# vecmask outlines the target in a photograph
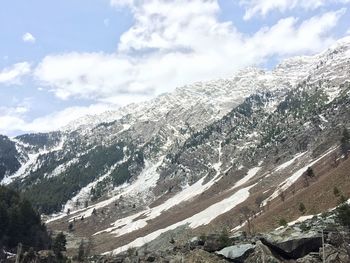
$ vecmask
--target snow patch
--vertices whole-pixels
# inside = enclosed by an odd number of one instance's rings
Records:
[[[281,183],[276,189],[272,195],[265,200],[264,199],[263,205],[266,205],[267,202],[279,196],[279,194],[287,189],[294,183],[305,173],[308,168],[309,167],[313,165],[323,158],[328,155],[336,149],[337,148],[332,148],[332,149],[328,151],[323,155],[315,160],[307,164],[307,165],[293,173],[293,175],[288,178]]]
[[[220,215],[225,213],[231,210],[239,204],[245,201],[250,195],[249,191],[254,185],[241,189],[229,197],[217,203],[210,206],[206,209],[190,217],[179,222],[162,229],[153,232],[148,235],[136,239],[130,243],[124,246],[118,248],[110,252],[106,252],[105,254],[118,254],[126,250],[131,247],[139,247],[155,239],[160,235],[170,230],[173,230],[182,225],[187,225],[192,228],[195,228],[200,226],[209,224],[209,223]]]
[[[237,182],[235,184],[231,189],[237,188],[237,187],[241,186],[247,182],[257,174],[261,168],[261,167],[258,166],[253,168],[248,171],[246,176],[241,179]]]
[[[216,174],[210,181],[203,185],[205,176],[192,185],[188,185],[180,192],[174,196],[170,198],[163,203],[158,206],[151,208],[145,210],[127,217],[120,219],[113,223],[111,227],[104,230],[98,232],[93,235],[96,235],[105,232],[111,232],[117,235],[122,235],[136,230],[142,228],[148,224],[146,222],[159,216],[164,212],[177,205],[183,202],[186,202],[199,195],[211,187],[216,182],[220,180],[221,168],[222,163],[221,162],[222,151],[221,146],[221,140],[217,149],[218,155],[218,162],[211,166],[216,170]],[[142,217],[142,219],[134,220],[139,217]]]
[[[275,172],[277,172],[281,170],[283,170],[288,167],[292,164],[293,164],[295,160],[301,157],[307,153],[308,152],[302,152],[304,153],[299,153],[295,155],[292,159],[278,166],[275,170]]]
[[[84,218],[88,217],[92,215],[94,209],[99,209],[111,204],[118,200],[122,196],[138,196],[147,195],[150,189],[155,186],[159,178],[159,173],[158,175],[157,168],[163,163],[164,156],[162,156],[157,163],[153,163],[149,161],[145,160],[145,167],[137,179],[137,180],[130,184],[126,183],[122,185],[117,187],[114,191],[119,193],[108,199],[98,203],[91,205],[86,208],[77,210],[72,212],[69,221],[73,221],[75,218],[79,218],[83,216]],[[82,196],[86,195],[86,191],[91,191],[91,187],[99,181],[104,179],[100,179],[84,187],[80,192]],[[66,215],[61,213],[53,216],[53,218],[49,219],[46,223],[54,221],[62,218]],[[74,201],[73,199],[78,198],[77,196],[71,200],[65,205],[65,209],[68,209]],[[104,177],[109,176],[108,172]]]

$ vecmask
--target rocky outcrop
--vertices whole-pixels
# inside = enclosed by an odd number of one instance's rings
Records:
[[[342,244],[341,247],[336,247],[329,244],[326,244],[324,250],[325,248],[324,254],[325,258],[325,262],[336,263],[346,263],[350,262],[350,258],[349,253],[346,248],[350,249],[349,248],[349,244]],[[323,256],[323,252],[321,247],[319,254],[320,253],[321,258]]]
[[[312,252],[317,252],[322,245],[322,240],[321,236],[317,236],[303,237],[302,236],[299,238],[288,238],[282,241],[278,241],[271,239],[262,239],[262,242],[272,250],[283,256],[288,259],[296,259],[304,256]]]
[[[243,261],[246,263],[259,263],[272,262],[277,263],[282,262],[282,260],[273,254],[270,249],[266,246],[260,241],[257,241],[254,249],[252,253],[250,253],[248,257]]]
[[[302,258],[297,259],[297,261],[295,262],[302,263],[321,263],[322,261],[317,253],[316,255],[314,254],[309,254]]]
[[[244,262],[244,260],[248,255],[254,251],[255,247],[255,245],[249,244],[239,244],[237,245],[226,247],[221,250],[216,252],[219,255],[221,255],[228,259],[234,260],[238,262]]]

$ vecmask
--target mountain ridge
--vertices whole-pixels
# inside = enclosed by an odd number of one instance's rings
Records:
[[[134,113],[127,112],[119,119],[100,122],[101,116],[90,126],[79,125],[73,129],[38,135],[25,135],[14,138],[22,142],[23,153],[27,166],[23,174],[12,178],[10,186],[20,189],[45,213],[62,212],[48,221],[54,228],[61,229],[69,222],[83,218],[86,224],[96,223],[88,230],[82,230],[77,223],[77,233],[88,231],[87,235],[93,235],[99,243],[96,249],[101,253],[113,250],[120,252],[131,246],[139,246],[158,237],[162,233],[186,226],[195,229],[210,225],[219,218],[245,204],[249,204],[260,193],[264,195],[264,205],[278,198],[281,193],[303,179],[307,167],[315,165],[336,152],[342,129],[349,126],[350,66],[350,38],[346,38],[325,52],[308,58],[302,57],[287,60],[273,71],[267,73],[257,69],[245,69],[231,79],[195,84],[175,91],[175,95],[167,94],[138,106]],[[239,87],[242,93],[234,97],[237,92],[233,87]],[[36,154],[35,162],[30,158],[30,154]],[[201,224],[195,223],[201,217]]]

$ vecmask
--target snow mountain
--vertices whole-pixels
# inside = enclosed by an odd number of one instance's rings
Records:
[[[309,167],[315,167],[327,161],[341,159],[338,146],[343,129],[350,126],[350,38],[344,38],[325,51],[314,56],[287,59],[271,71],[249,68],[239,71],[230,78],[196,83],[176,89],[173,93],[165,94],[147,102],[131,105],[95,116],[87,116],[76,121],[59,131],[47,133],[22,135],[15,138],[0,137],[0,182],[18,189],[44,213],[51,216],[47,222],[53,229],[66,230],[69,222],[75,223],[76,235],[85,237],[92,236],[97,253],[117,253],[153,242],[170,232],[177,237],[187,232],[219,225],[231,218],[229,225],[233,228],[244,224],[238,214],[241,206],[252,207],[259,196],[258,208],[268,206],[306,180],[305,175]]]

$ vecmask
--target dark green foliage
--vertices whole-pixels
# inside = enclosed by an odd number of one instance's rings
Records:
[[[54,157],[52,163],[46,162],[47,165],[52,165],[52,167],[48,168],[44,166],[40,167],[35,173],[31,175],[31,179],[37,178],[41,177],[40,181],[34,184],[31,182],[26,182],[29,184],[24,191],[24,195],[39,209],[44,213],[48,214],[61,210],[63,204],[73,197],[80,189],[96,179],[99,176],[107,172],[109,168],[119,161],[123,158],[123,144],[116,144],[118,145],[107,146],[97,146],[87,154],[80,157],[78,163],[71,166],[61,175],[59,176],[47,178],[48,177],[42,178],[43,174],[53,170],[57,165],[57,162],[55,166]],[[119,181],[124,180],[128,175],[123,174]],[[24,187],[24,185],[18,185],[18,187]]]
[[[6,173],[12,174],[13,173],[18,170],[21,164],[20,163],[18,159],[19,154],[18,153],[14,142],[10,141],[8,137],[0,135],[0,181],[2,180]]]
[[[340,193],[339,189],[335,186],[333,189],[333,194],[337,197],[339,197]]]
[[[85,244],[83,240],[82,240],[79,246],[78,251],[77,260],[80,262],[84,262],[85,256]]]
[[[347,201],[347,199],[342,193],[339,198],[339,204],[341,204]]]
[[[41,224],[40,216],[32,207],[28,200],[24,199],[14,191],[0,185],[0,242],[6,247],[13,249],[21,242],[25,247],[34,247],[37,249],[44,249],[48,247],[50,243],[50,239],[47,233],[45,225]]]
[[[74,227],[73,223],[71,221],[68,226],[68,229],[71,233],[73,231]]]
[[[350,136],[348,131],[345,127],[342,134],[340,149],[341,147],[341,151],[345,158],[348,158],[349,153],[350,149]]]
[[[349,227],[350,227],[350,205],[346,203],[343,203],[343,204],[336,208],[336,216],[339,223],[344,226]]]
[[[231,242],[229,237],[229,233],[227,229],[225,227],[221,232],[219,238],[219,239],[221,246],[225,247],[231,245]]]
[[[310,89],[308,92],[305,88],[305,83],[299,85],[297,89],[292,91],[288,94],[283,102],[281,102],[277,109],[279,113],[291,113],[295,117],[300,118],[305,117],[310,114],[317,114],[320,110],[327,102],[328,99],[327,96],[322,89],[318,89],[315,87],[309,87]]]
[[[284,227],[287,226],[288,223],[287,222],[284,218],[281,218],[279,221],[279,225]]]
[[[124,163],[117,167],[111,174],[113,185],[120,185],[127,181],[130,177],[130,173],[128,169],[129,164],[128,163]]]
[[[303,215],[306,211],[306,208],[304,204],[302,202],[300,203],[299,204],[299,210]]]
[[[57,257],[57,258],[62,259],[63,257],[62,252],[65,251],[66,251],[66,238],[62,231],[55,237],[55,238],[52,245],[52,249],[54,253]]]
[[[30,145],[36,149],[38,149],[46,147],[51,147],[56,145],[60,142],[61,136],[62,135],[58,132],[53,132],[49,133],[39,133],[27,134],[21,135],[15,138],[25,143]]]
[[[300,227],[301,231],[304,232],[309,231],[311,228],[312,227],[308,225],[304,222],[302,222],[299,227]]]
[[[306,173],[307,176],[311,178],[315,177],[315,175],[313,169],[310,167],[308,167]]]

